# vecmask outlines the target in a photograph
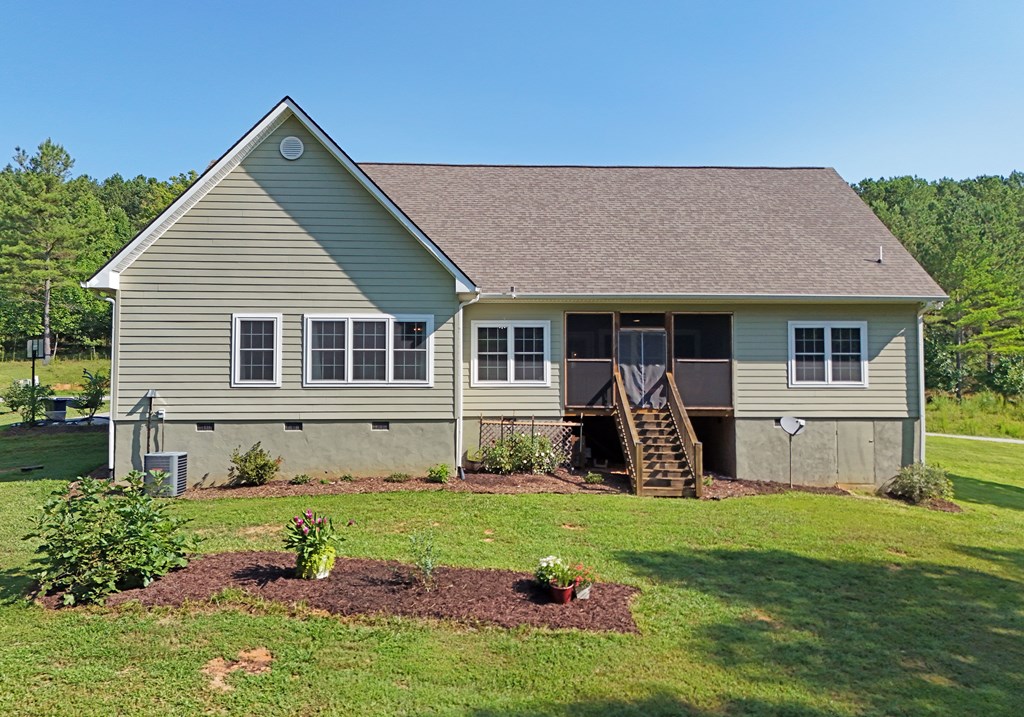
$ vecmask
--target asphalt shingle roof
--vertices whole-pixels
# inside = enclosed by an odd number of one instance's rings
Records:
[[[386,164],[367,163],[360,166],[422,230],[486,292],[508,291],[513,285],[520,294],[743,295],[942,297],[943,292],[837,173],[829,168],[763,168],[484,166]],[[881,246],[884,262],[876,262]]]

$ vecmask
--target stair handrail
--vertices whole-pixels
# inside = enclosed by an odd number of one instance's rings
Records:
[[[632,478],[634,482],[634,490],[637,495],[641,494],[644,479],[643,450],[625,389],[623,380],[617,366],[614,370],[613,398],[626,460]]]
[[[698,440],[671,371],[666,371],[667,393],[667,402],[674,422],[681,439],[685,453],[695,480],[695,493],[698,498],[703,495],[703,444]]]

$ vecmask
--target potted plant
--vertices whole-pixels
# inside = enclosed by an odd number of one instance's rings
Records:
[[[300,579],[322,579],[327,577],[333,567],[341,538],[335,531],[331,519],[317,514],[307,509],[302,515],[296,516],[288,523],[285,546],[296,551],[296,574]]]
[[[598,581],[598,576],[590,566],[586,566],[582,564],[578,564],[574,566],[575,578],[575,595],[576,599],[583,600],[589,599],[592,585]]]
[[[554,602],[561,604],[565,604],[571,601],[576,582],[576,573],[565,561],[558,557],[552,555],[540,560],[538,567],[535,572],[535,578],[539,584],[547,588]]]

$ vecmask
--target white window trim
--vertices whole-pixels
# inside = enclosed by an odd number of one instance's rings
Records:
[[[869,363],[868,326],[866,321],[789,321],[788,326],[788,344],[789,348],[788,373],[788,387],[793,388],[868,388],[868,369]],[[825,330],[825,381],[796,381],[796,361],[795,330],[799,328],[821,328]],[[836,381],[832,379],[832,349],[831,332],[832,328],[858,328],[861,334],[861,381]]]
[[[308,388],[368,387],[397,386],[429,388],[434,386],[434,315],[405,315],[343,313],[345,314],[303,314],[303,357],[302,386]],[[352,381],[353,350],[352,343],[352,321],[383,321],[387,323],[386,338],[386,379],[382,381]],[[346,321],[345,374],[347,380],[315,380],[311,379],[312,359],[312,321]],[[398,380],[394,378],[394,322],[413,321],[426,323],[427,343],[426,352],[427,364],[425,381],[407,380]]]
[[[282,313],[233,313],[232,318],[231,345],[231,387],[246,388],[281,388],[282,358]],[[242,320],[270,320],[274,322],[274,370],[275,380],[271,381],[240,380],[239,375],[241,365],[239,360],[240,348],[239,344],[240,324]]]
[[[472,357],[470,383],[471,387],[498,387],[537,386],[550,387],[551,363],[550,359],[551,343],[551,322],[546,320],[531,320],[497,321],[471,321]],[[504,328],[509,329],[507,349],[507,360],[508,364],[507,379],[503,381],[478,381],[478,328]],[[514,380],[514,328],[539,328],[543,329],[544,353],[544,379],[539,381]]]

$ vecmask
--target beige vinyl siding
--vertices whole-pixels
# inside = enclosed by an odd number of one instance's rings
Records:
[[[457,306],[453,277],[295,120],[290,118],[122,274],[120,291],[118,417],[136,416],[146,391],[155,387],[170,420],[453,419],[453,316]],[[302,315],[312,313],[432,314],[434,318],[433,387],[394,386],[302,388]],[[263,313],[282,314],[282,386],[278,388],[230,388],[231,314]],[[286,161],[277,150],[282,137],[299,135],[306,147],[298,161]]]
[[[916,306],[908,304],[894,305],[865,304],[860,306],[792,303],[764,305],[738,304],[617,304],[589,302],[555,304],[512,300],[506,303],[477,303],[465,309],[466,342],[464,348],[464,404],[466,417],[493,416],[553,416],[562,412],[563,320],[566,311],[679,312],[728,312],[734,315],[734,405],[736,417],[776,417],[788,414],[809,418],[900,418],[917,416],[917,367]],[[867,321],[869,358],[868,388],[789,388],[788,383],[788,321]],[[551,386],[471,387],[472,321],[497,320],[546,320],[551,322]]]

